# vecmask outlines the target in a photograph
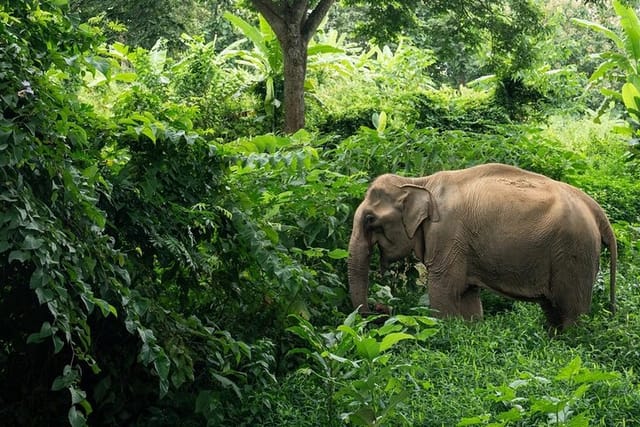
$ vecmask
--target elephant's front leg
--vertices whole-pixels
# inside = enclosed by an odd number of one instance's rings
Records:
[[[480,291],[478,287],[466,284],[466,274],[459,272],[450,272],[441,275],[429,274],[429,296],[431,308],[436,311],[435,315],[439,317],[461,317],[467,320],[478,319],[482,319],[483,315],[483,310],[480,295]]]

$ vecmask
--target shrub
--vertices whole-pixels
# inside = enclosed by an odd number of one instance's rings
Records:
[[[228,246],[237,233],[230,213],[219,205],[224,166],[214,146],[193,132],[193,110],[168,99],[165,89],[166,60],[161,49],[129,52],[125,45],[114,45],[111,50],[97,49],[98,34],[86,25],[76,26],[57,2],[20,1],[2,5],[0,38],[12,47],[0,50],[0,67],[7,78],[1,82],[0,159],[0,206],[0,248],[2,331],[0,338],[0,400],[13,410],[4,415],[6,423],[20,425],[46,423],[84,425],[89,421],[106,425],[139,424],[174,425],[178,413],[201,424],[203,417],[214,423],[240,416],[247,388],[272,381],[273,351],[269,340],[256,340],[254,345],[236,339],[222,327],[242,328],[234,324],[247,305],[256,314],[262,295],[249,289],[238,298],[235,286],[243,255],[249,264],[256,263],[247,246]],[[91,98],[97,104],[107,101],[96,110],[81,100]],[[238,317],[223,314],[234,303]],[[121,68],[135,63],[138,73]],[[236,261],[239,270],[225,269]],[[103,108],[115,102],[113,110]]]

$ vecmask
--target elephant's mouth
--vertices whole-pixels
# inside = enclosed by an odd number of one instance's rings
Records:
[[[380,273],[383,273],[388,270],[389,267],[391,263],[392,263],[397,259],[393,259],[395,258],[389,256],[382,246],[378,244],[379,253],[380,257]]]
[[[384,256],[384,255],[381,251],[380,256],[380,273],[383,273],[387,271],[390,264],[390,262],[388,258]]]

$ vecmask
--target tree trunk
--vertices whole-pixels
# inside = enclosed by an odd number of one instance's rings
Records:
[[[286,39],[282,45],[284,60],[284,112],[285,116],[284,133],[293,133],[305,126],[305,113],[304,84],[306,77],[307,53],[307,43],[300,34],[291,31],[286,35]]]
[[[284,132],[293,133],[305,126],[304,82],[306,77],[307,55],[307,46],[313,35],[333,4],[336,0],[320,0],[311,11],[309,7],[309,0],[282,1],[268,0],[251,0],[252,4],[266,19],[274,31],[283,50],[284,72],[284,111],[285,117]]]

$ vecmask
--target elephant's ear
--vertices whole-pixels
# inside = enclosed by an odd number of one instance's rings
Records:
[[[435,222],[439,221],[439,216],[437,207],[432,194],[427,188],[411,184],[406,184],[401,186],[406,192],[402,197],[403,210],[402,217],[403,224],[409,237],[413,238],[417,230],[425,220]]]

